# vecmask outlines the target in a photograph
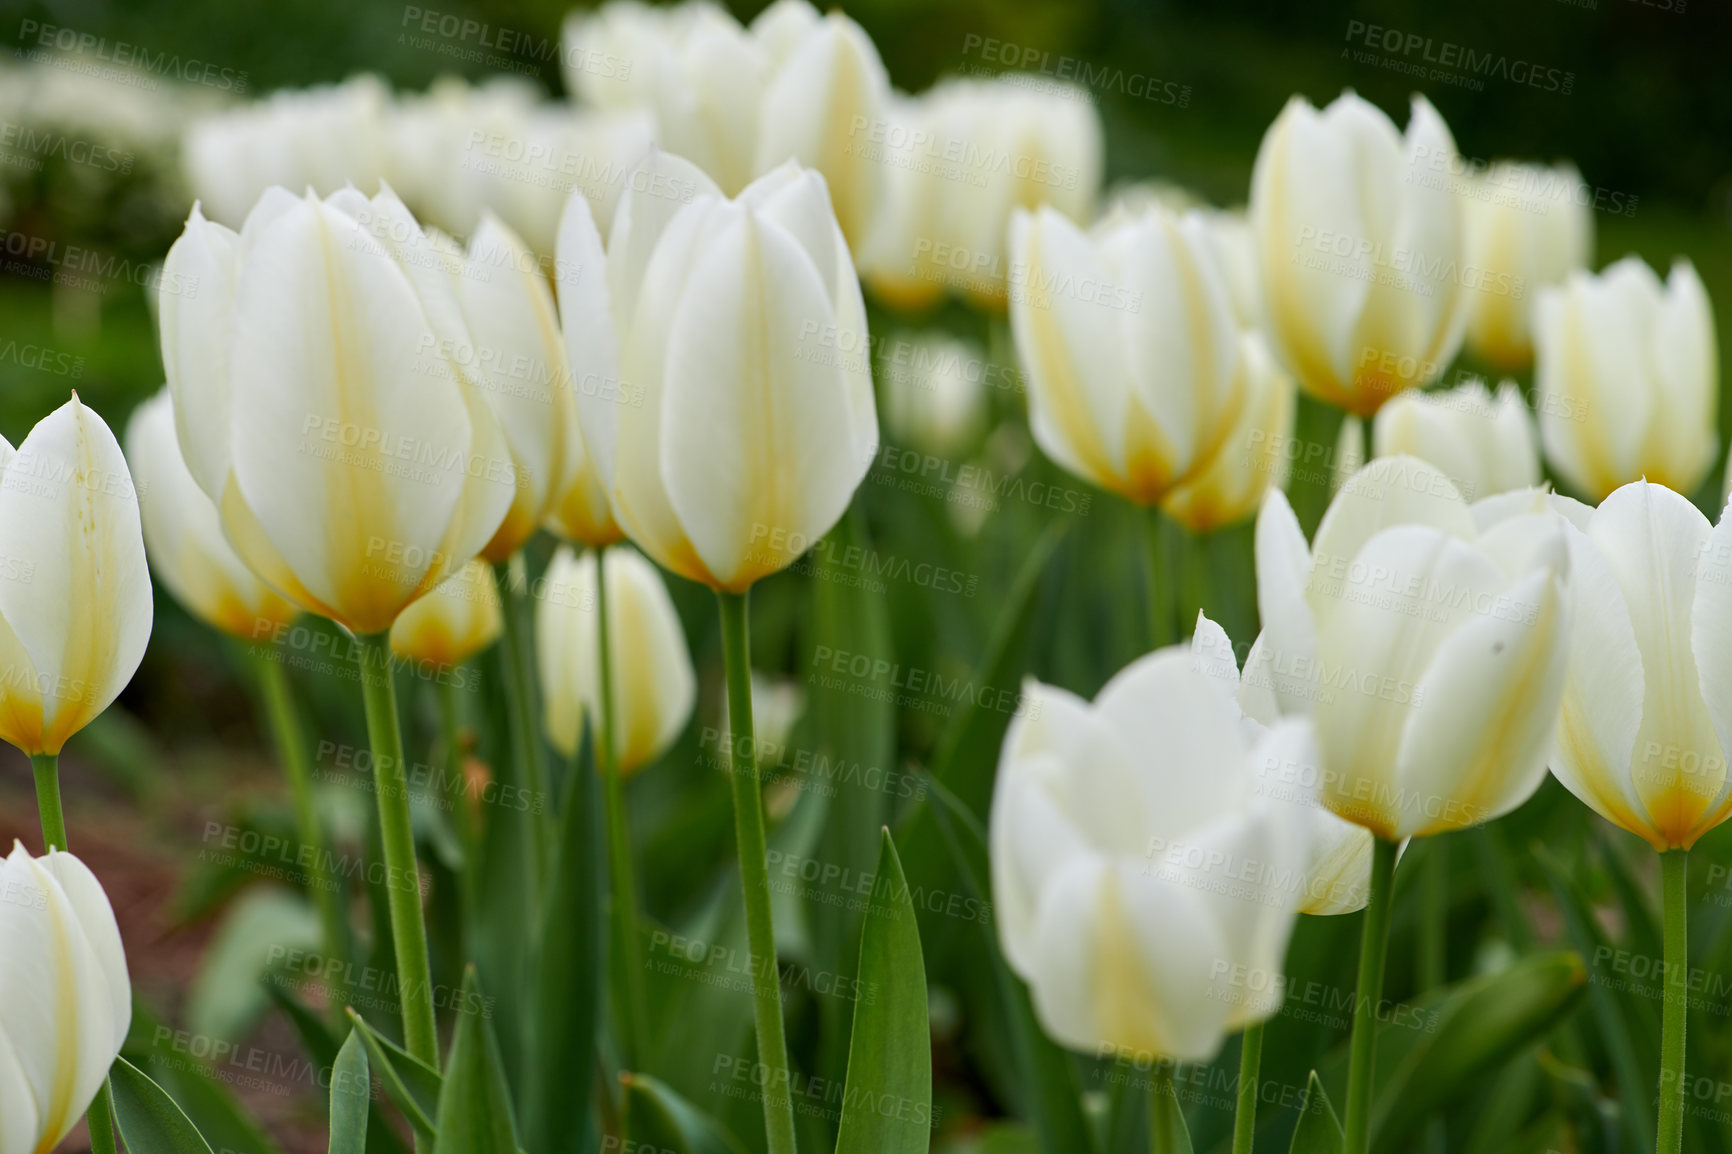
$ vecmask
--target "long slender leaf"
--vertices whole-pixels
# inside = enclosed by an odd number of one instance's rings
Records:
[[[1341,1154],[1345,1139],[1343,1128],[1317,1073],[1314,1069],[1309,1076],[1304,1106],[1294,1131],[1289,1154]]]
[[[509,1090],[497,1044],[486,1018],[477,1011],[460,1012],[436,1115],[437,1136],[432,1154],[517,1154],[517,1131]],[[463,988],[464,1006],[476,1007],[483,1004],[475,967],[466,970]]]
[[[1153,1132],[1152,1149],[1162,1154],[1193,1154],[1193,1148],[1188,1128],[1172,1082],[1166,1079],[1158,1084],[1151,1095],[1150,1108],[1150,1125]]]
[[[267,991],[294,1027],[309,1055],[320,1069],[333,1067],[341,1051],[336,1035],[324,1022],[287,990],[274,984],[267,984]],[[386,1124],[380,1106],[372,1102],[369,1094],[370,1124],[367,1131],[366,1154],[407,1154],[407,1148],[394,1130]],[[248,1146],[234,1146],[236,1150],[256,1148]]]
[[[329,1154],[363,1154],[366,1148],[371,1096],[371,1078],[365,1045],[357,1031],[352,1030],[333,1066],[330,1095],[330,1111]]]
[[[355,1032],[359,1034],[367,1050],[373,1072],[377,1073],[387,1096],[409,1123],[420,1142],[431,1145],[436,1135],[435,1117],[442,1092],[442,1076],[377,1033],[352,1009],[349,1015]]]
[[[110,1075],[115,1101],[116,1119],[121,1136],[131,1154],[212,1154],[211,1148],[182,1110],[162,1088],[124,1058],[117,1058]]]
[[[625,1119],[631,1148],[675,1154],[744,1154],[739,1141],[719,1123],[688,1102],[665,1084],[647,1074],[625,1075]]]

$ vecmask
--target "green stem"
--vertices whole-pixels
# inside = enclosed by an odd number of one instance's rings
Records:
[[[1242,1034],[1241,1045],[1240,1070],[1232,1147],[1232,1154],[1252,1154],[1258,1102],[1258,1082],[1265,1024],[1258,1022],[1247,1027]]]
[[[463,852],[463,863],[459,880],[463,925],[472,926],[480,905],[480,835],[473,822],[464,770],[459,705],[452,679],[440,679],[435,684],[444,767],[444,800],[450,807],[450,822]]]
[[[547,779],[542,757],[533,700],[534,675],[529,665],[530,650],[523,620],[525,590],[511,578],[509,562],[494,564],[494,574],[501,601],[502,630],[500,654],[506,682],[505,688],[518,780],[544,812],[552,807],[547,806]],[[535,887],[530,908],[538,908],[542,881],[550,870],[550,847],[545,818],[532,811],[528,818],[531,863],[531,883]]]
[[[1149,1080],[1148,1129],[1151,1154],[1181,1154],[1173,1137],[1176,1127],[1173,1115],[1178,1105],[1173,1089],[1176,1063],[1163,1059],[1155,1059]]]
[[[1661,855],[1664,920],[1664,963],[1667,979],[1663,987],[1663,1012],[1657,1154],[1679,1154],[1682,1147],[1684,1102],[1685,1048],[1689,985],[1685,977],[1688,960],[1687,912],[1687,850],[1672,850]]]
[[[1157,649],[1173,643],[1174,638],[1174,618],[1176,610],[1176,586],[1179,575],[1176,571],[1168,520],[1157,508],[1138,509],[1143,530],[1146,555],[1145,573],[1151,648]]]
[[[596,751],[604,784],[612,898],[611,903],[612,933],[619,950],[614,958],[618,976],[616,991],[623,1004],[616,1007],[621,1035],[622,1061],[627,1068],[641,1068],[648,1031],[642,945],[638,925],[637,900],[622,777],[615,750],[616,718],[604,546],[596,550],[599,712]]]
[[[1397,842],[1375,839],[1368,904],[1365,910],[1351,1043],[1343,1154],[1365,1154],[1369,1151],[1371,1103],[1376,1042],[1377,1012],[1382,993]]]
[[[69,846],[58,778],[58,754],[36,753],[31,755],[41,825],[46,849],[51,848],[66,851]]]
[[[118,1154],[113,1117],[112,1092],[110,1084],[106,1079],[86,1115],[92,1154]]]
[[[771,906],[760,779],[751,752],[754,748],[748,622],[748,594],[718,592],[732,740],[730,751],[736,836],[747,922],[759,1060],[765,1068],[763,1103],[769,1154],[794,1154],[796,1147],[788,1061]]]
[[[440,1065],[429,958],[412,824],[388,633],[360,636],[360,678],[375,775],[375,790],[387,875],[386,882],[389,916],[398,974],[406,1047],[410,1054],[437,1070]]]

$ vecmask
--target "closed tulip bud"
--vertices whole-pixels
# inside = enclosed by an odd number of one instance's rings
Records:
[[[1434,167],[1447,174],[1455,164],[1455,145],[1443,120],[1424,97],[1415,97],[1405,136],[1382,111],[1349,91],[1320,112],[1301,96],[1292,98],[1263,138],[1254,167],[1250,212],[1256,243],[1266,329],[1274,352],[1310,395],[1367,416],[1399,391],[1428,383],[1451,361],[1461,340],[1463,291],[1461,208],[1450,179],[1426,179]]]
[[[752,37],[766,51],[773,67],[780,68],[806,36],[823,18],[808,0],[775,0],[753,19],[749,27]]]
[[[605,254],[587,207],[579,196],[570,200],[560,234],[560,267],[608,270],[561,286],[567,348],[576,380],[622,381],[621,390],[577,390],[583,434],[620,525],[656,561],[677,574],[734,593],[791,564],[837,522],[871,463],[878,436],[869,362],[833,355],[837,338],[867,344],[864,302],[821,176],[790,163],[755,182],[733,201],[683,159],[657,153],[630,175]]]
[[[0,866],[0,1020],[0,1154],[40,1154],[55,1149],[94,1101],[126,1038],[132,1019],[131,990],[125,955],[113,910],[98,880],[76,856],[58,850],[35,859],[18,843]]]
[[[1265,630],[1246,678],[1267,679],[1283,712],[1313,715],[1322,756],[1321,798],[1334,812],[1390,841],[1444,832],[1488,821],[1521,804],[1543,781],[1569,649],[1570,559],[1558,520],[1535,493],[1507,495],[1470,507],[1442,472],[1412,457],[1377,458],[1347,480],[1326,513],[1309,548],[1282,493],[1269,493],[1255,530],[1258,603]]]
[[[1572,627],[1573,644],[1551,772],[1575,795],[1606,819],[1649,842],[1658,851],[1686,849],[1732,814],[1732,776],[1727,770],[1726,751],[1732,748],[1732,657],[1726,642],[1732,634],[1732,521],[1724,515],[1715,527],[1690,502],[1665,486],[1637,481],[1615,490],[1596,510],[1559,496],[1551,499],[1564,515],[1577,603]]]
[[[1224,274],[1235,313],[1242,328],[1260,328],[1262,300],[1255,242],[1249,220],[1244,211],[1205,210],[1203,214],[1218,263]]]
[[[144,539],[152,568],[183,607],[207,624],[243,640],[271,639],[298,614],[297,607],[258,578],[235,553],[223,533],[217,510],[186,468],[178,442],[171,394],[166,388],[135,409],[126,429],[125,449],[137,486]]]
[[[1475,279],[1465,297],[1467,311],[1466,344],[1475,354],[1504,370],[1525,368],[1534,359],[1530,309],[1540,289],[1562,283],[1570,272],[1588,267],[1593,246],[1592,201],[1574,165],[1547,166],[1502,162],[1492,165],[1483,175],[1467,178],[1464,188],[1465,267]]]
[[[1013,217],[1010,236],[1012,263],[1027,271],[1030,292],[1012,297],[1010,324],[1027,382],[1032,432],[1043,450],[1066,469],[1139,504],[1152,504],[1203,468],[1221,448],[1247,398],[1249,378],[1240,374],[1238,325],[1201,216],[1176,217],[1158,208],[1089,234],[1049,207]]]
[[[656,761],[684,728],[695,705],[696,679],[680,620],[659,573],[634,550],[621,546],[604,551],[612,686],[615,712],[612,742],[620,773],[631,773]],[[594,552],[578,555],[563,545],[550,562],[537,608],[535,626],[547,737],[567,758],[574,754],[587,717],[598,717],[601,710],[597,570]]]
[[[878,374],[883,388],[886,421],[893,436],[928,453],[946,457],[970,451],[984,432],[987,416],[985,358],[979,347],[942,335],[905,336],[888,344],[889,353]]]
[[[456,258],[436,248],[388,188],[371,202],[350,188],[323,201],[272,189],[258,203],[239,234],[205,220],[196,206],[165,264],[165,283],[198,283],[197,295],[164,294],[161,303],[162,346],[183,455],[194,478],[217,505],[230,543],[254,571],[301,606],[361,634],[383,632],[408,604],[444,580],[491,540],[516,496],[517,469],[506,438],[466,366],[441,352],[475,347],[453,287]]]
[[[752,671],[751,683],[754,737],[751,750],[735,751],[730,722],[730,710],[725,685],[720,708],[720,734],[717,744],[721,749],[742,753],[749,752],[756,764],[772,768],[782,763],[794,727],[805,709],[805,695],[798,682],[785,678],[777,679]]]
[[[88,724],[110,704],[136,671],[152,631],[153,603],[137,497],[125,458],[107,425],[75,396],[36,425],[16,450],[0,439],[0,737],[28,754],[58,754],[68,738]]]
[[[1448,391],[1405,392],[1379,410],[1372,427],[1373,456],[1411,455],[1436,466],[1468,501],[1540,484],[1541,476],[1534,420],[1514,382],[1503,382],[1494,399],[1482,381],[1475,379]]]
[[[1115,1048],[1183,1061],[1207,1061],[1217,1052],[1226,1033],[1266,1019],[1280,1007],[1283,957],[1296,914],[1296,887],[1309,861],[1312,838],[1290,809],[1258,795],[1258,767],[1268,762],[1314,762],[1311,727],[1301,719],[1287,719],[1252,742],[1230,693],[1196,666],[1188,649],[1174,646],[1145,656],[1117,674],[1091,703],[1031,679],[1004,742],[990,815],[992,889],[1001,945],[1012,969],[1028,983],[1039,1022],[1066,1047],[1096,1054]]]
[[[393,652],[416,661],[442,667],[455,667],[491,645],[502,632],[502,614],[496,584],[488,565],[473,559],[453,576],[410,605],[398,617],[390,630],[390,644]]]
[[[1258,332],[1242,331],[1239,337],[1237,407],[1233,410],[1231,427],[1199,469],[1168,492],[1161,502],[1162,509],[1192,533],[1210,532],[1254,516],[1268,488],[1285,486],[1292,466],[1290,455],[1297,394],[1291,378],[1274,362]]]
[[[1690,495],[1711,469],[1717,455],[1716,418],[1719,387],[1717,340],[1710,303],[1700,279],[1688,259],[1675,261],[1665,286],[1641,259],[1627,256],[1597,275],[1577,271],[1562,286],[1541,292],[1535,311],[1536,386],[1542,395],[1539,430],[1547,459],[1569,486],[1595,501],[1631,481],[1646,478]]]

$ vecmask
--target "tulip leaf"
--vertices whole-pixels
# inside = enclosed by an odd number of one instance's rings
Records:
[[[1193,1147],[1187,1125],[1170,1078],[1163,1078],[1157,1082],[1151,1094],[1150,1109],[1151,1149],[1156,1154],[1193,1154]]]
[[[363,1154],[366,1148],[370,1106],[371,1077],[365,1045],[357,1031],[352,1029],[333,1066],[330,1091],[330,1129],[329,1154]]]
[[[111,1070],[110,1077],[114,1095],[116,1119],[120,1133],[130,1154],[212,1154],[211,1148],[184,1112],[162,1088],[124,1058],[117,1058]]]
[[[624,1109],[625,1125],[631,1149],[668,1152],[672,1154],[744,1154],[739,1141],[722,1126],[656,1078],[640,1074],[621,1075],[625,1091]]]
[[[498,1047],[486,1017],[478,1009],[483,1003],[474,966],[466,970],[463,988],[463,1007],[458,1014],[455,1034],[436,1113],[436,1138],[432,1154],[515,1154],[518,1147],[511,1097]]]
[[[1289,1154],[1341,1154],[1345,1139],[1343,1128],[1316,1071],[1311,1070],[1304,1102],[1299,1120],[1295,1127]]]
[[[856,1002],[836,1154],[927,1154],[931,1131],[931,1042],[924,963],[913,902],[893,840],[885,828],[871,897],[861,937],[858,989],[874,994]]]
[[[267,991],[294,1027],[304,1047],[319,1069],[332,1068],[337,1061],[341,1048],[334,1032],[314,1013],[298,1001],[292,993],[278,985],[267,984]],[[372,1117],[367,1132],[367,1154],[407,1154],[407,1149],[396,1133],[385,1121],[379,1105],[372,1103],[369,1092],[369,1107]],[[238,1150],[251,1150],[251,1146],[234,1146]]]
[[[386,1095],[409,1123],[420,1143],[431,1147],[436,1135],[436,1128],[430,1116],[437,1116],[437,1106],[442,1095],[442,1076],[370,1028],[352,1008],[348,1013],[355,1032],[359,1034],[367,1050],[373,1072],[379,1076]]]

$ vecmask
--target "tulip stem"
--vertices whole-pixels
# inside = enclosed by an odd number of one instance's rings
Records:
[[[46,847],[63,851],[69,849],[58,775],[58,754],[34,753],[31,757],[41,826]]]
[[[1252,1154],[1258,1102],[1258,1083],[1265,1024],[1258,1022],[1246,1027],[1241,1038],[1240,1070],[1231,1154]]]
[[[619,949],[613,960],[617,968],[616,1005],[623,1063],[627,1069],[641,1069],[648,1033],[644,967],[637,912],[637,900],[622,779],[615,748],[615,704],[604,546],[596,550],[599,717],[596,721],[596,752],[603,777],[610,861],[612,932]]]
[[[529,851],[531,858],[531,882],[537,894],[549,869],[550,851],[544,819],[539,815],[547,810],[547,785],[533,703],[534,676],[529,663],[530,651],[523,623],[524,588],[511,577],[509,561],[492,566],[501,602],[502,626],[500,652],[519,785],[528,790],[534,802],[529,819]]]
[[[1343,1154],[1365,1154],[1369,1151],[1371,1102],[1376,1044],[1377,1012],[1382,996],[1394,871],[1398,847],[1395,841],[1375,838],[1369,885],[1369,899],[1365,910],[1351,1042]]]
[[[766,1070],[763,1100],[769,1154],[794,1154],[796,1148],[787,1051],[771,906],[761,788],[754,756],[748,620],[748,594],[718,591],[731,734],[730,753],[736,836],[747,923],[759,1060]]]
[[[398,977],[406,1048],[411,1055],[437,1070],[440,1064],[428,949],[421,900],[421,894],[388,632],[360,636],[360,680],[375,774],[375,789],[385,863],[388,906]]]
[[[1149,1105],[1148,1128],[1151,1154],[1180,1154],[1182,1147],[1174,1133],[1183,1129],[1184,1123],[1173,1086],[1178,1063],[1165,1059],[1157,1059],[1153,1064],[1149,1082]]]
[[[1663,934],[1665,972],[1668,976],[1663,993],[1663,1013],[1659,1099],[1657,1154],[1679,1154],[1682,1148],[1684,1102],[1685,1046],[1688,1002],[1686,981],[1675,981],[1672,975],[1684,975],[1688,960],[1687,909],[1687,849],[1661,853],[1664,924]]]
[[[1157,649],[1173,643],[1176,606],[1176,559],[1174,555],[1172,526],[1158,508],[1151,507],[1140,511],[1146,550],[1146,564],[1145,569],[1151,648]]]

